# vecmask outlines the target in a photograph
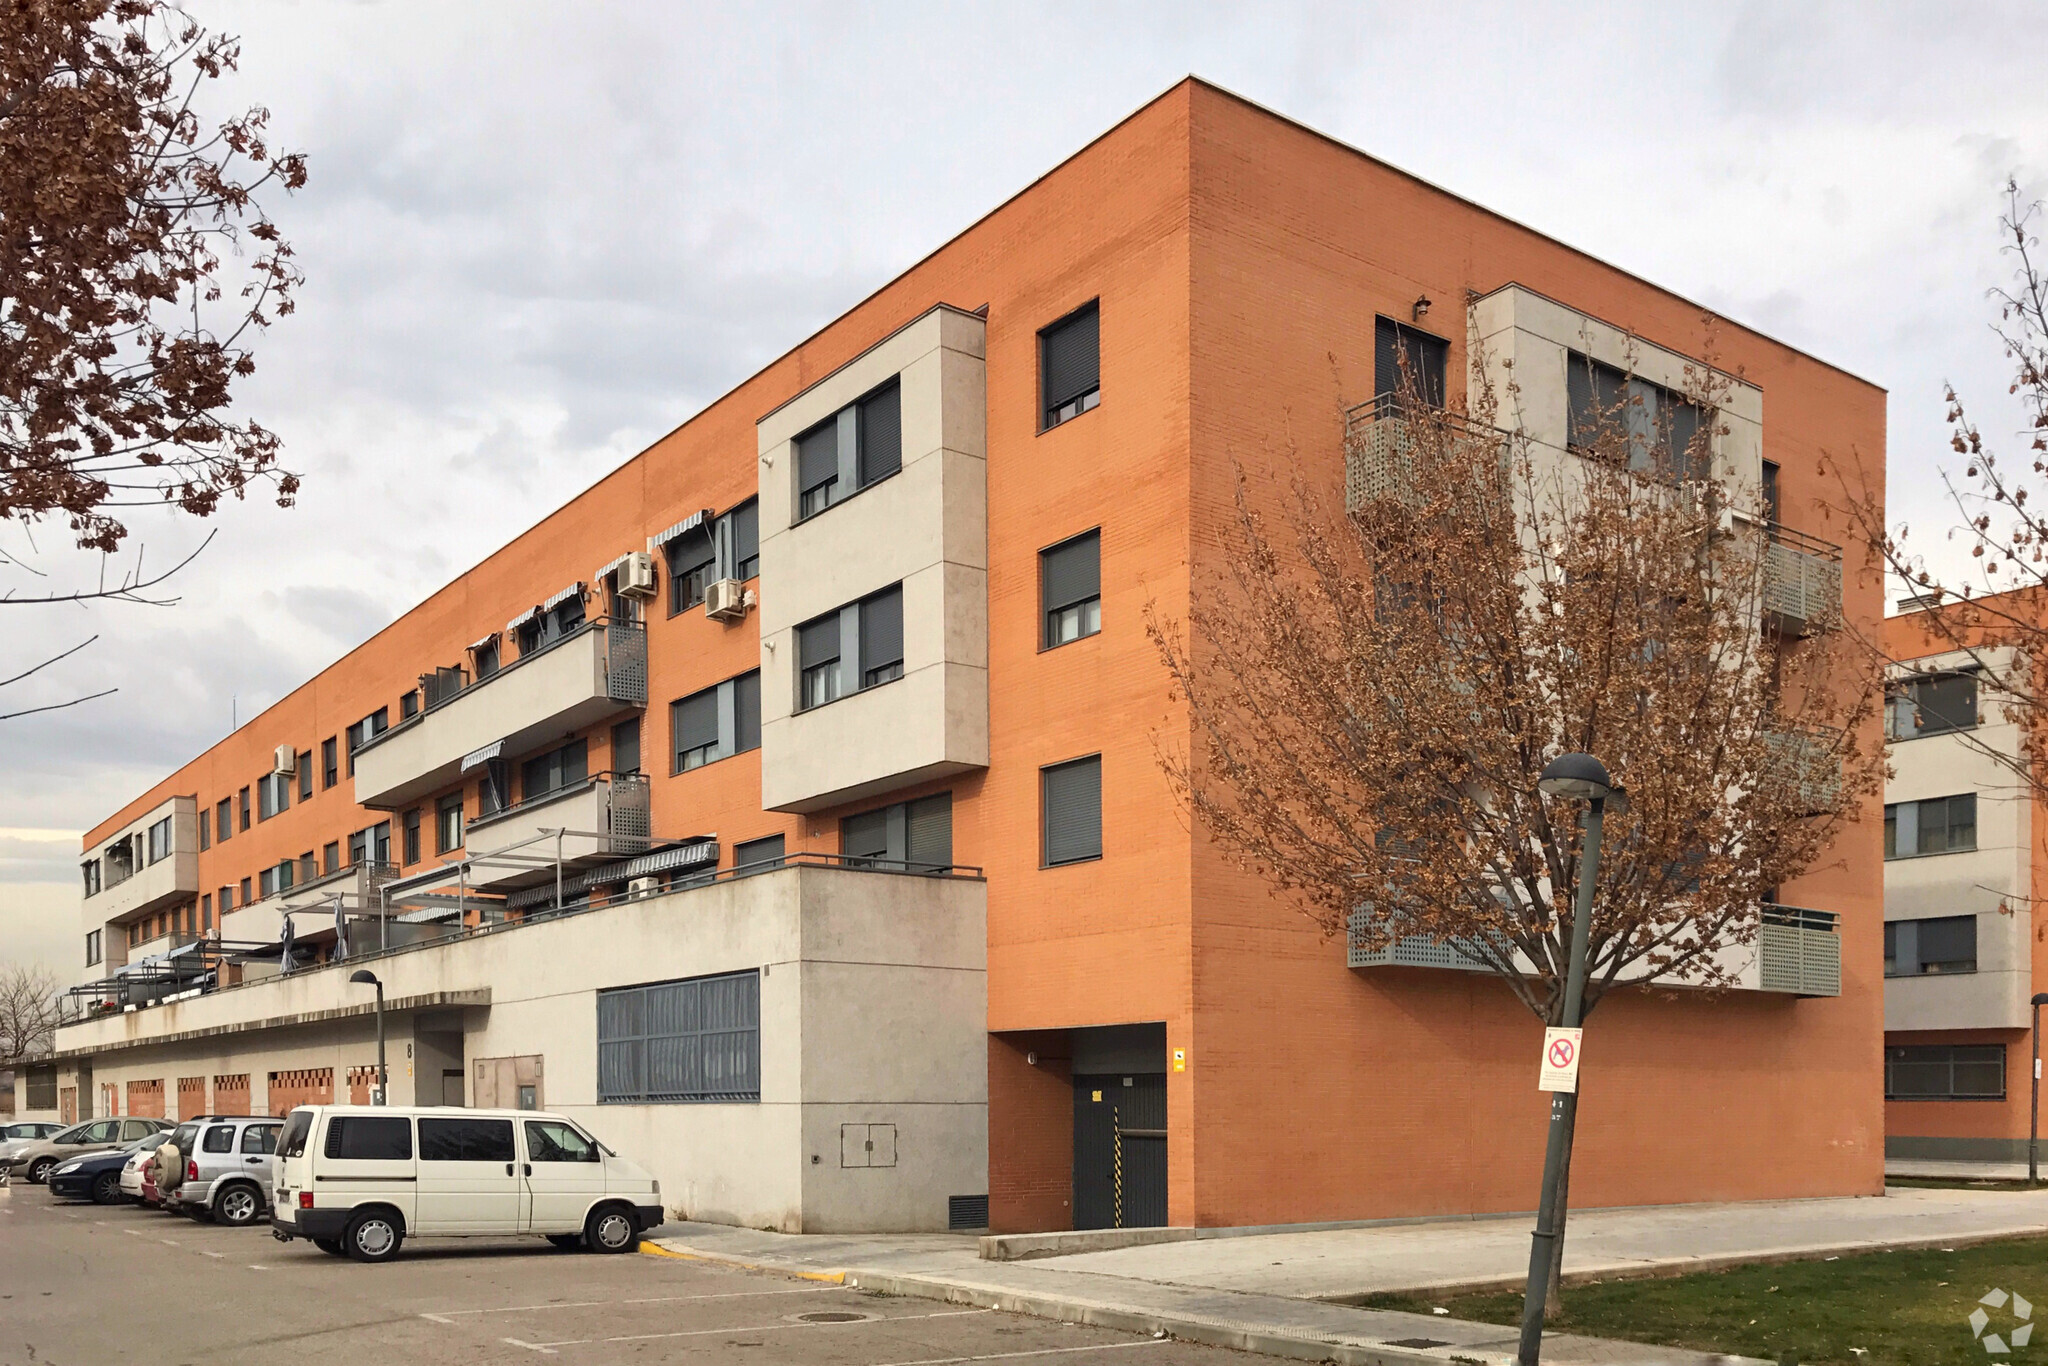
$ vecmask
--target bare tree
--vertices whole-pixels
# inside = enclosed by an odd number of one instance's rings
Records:
[[[1413,388],[1353,415],[1345,497],[1300,475],[1283,491],[1239,473],[1234,533],[1220,570],[1196,586],[1186,623],[1153,620],[1150,629],[1192,719],[1192,750],[1161,761],[1197,822],[1244,867],[1286,892],[1326,931],[1370,952],[1415,935],[1453,947],[1495,975],[1539,1021],[1560,1021],[1581,852],[1577,807],[1541,797],[1537,779],[1547,761],[1569,750],[1596,754],[1628,787],[1628,810],[1609,816],[1590,933],[1586,1013],[1617,988],[1729,985],[1774,890],[1816,864],[1881,784],[1882,752],[1868,737],[1882,690],[1874,669],[1836,630],[1782,640],[1765,624],[1769,545],[1756,488],[1714,458],[1718,377],[1700,372],[1693,401],[1658,423],[1625,396],[1575,415],[1571,454],[1538,446],[1512,430],[1479,356],[1469,415],[1418,402]]]
[[[11,964],[0,967],[0,1068],[13,1068],[46,1055],[52,1050],[58,1021],[57,996],[60,987],[53,973],[46,967]]]

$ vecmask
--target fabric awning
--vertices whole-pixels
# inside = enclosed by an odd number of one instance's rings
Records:
[[[509,637],[516,634],[520,627],[539,615],[544,609],[537,604],[508,621],[504,629],[504,634]]]
[[[716,840],[699,838],[623,861],[599,866],[565,879],[562,886],[565,895],[580,893],[599,885],[630,880],[674,870],[708,864],[715,866],[719,858],[719,846]],[[518,909],[552,900],[555,888],[551,881],[542,885],[509,893],[505,904],[510,909]]]
[[[706,525],[716,517],[715,510],[707,508],[694,513],[665,530],[649,538],[648,547],[649,552],[659,551],[668,543],[683,535]]]
[[[473,653],[494,643],[499,639],[500,633],[494,630],[466,647],[467,652]]]
[[[624,564],[632,555],[641,552],[629,551],[621,554],[596,570],[592,576],[592,581],[601,583]]]
[[[581,598],[585,591],[585,584],[578,582],[556,593],[542,603],[539,610],[543,612],[551,611],[556,607],[573,598]]]
[[[499,757],[505,742],[501,739],[480,748],[464,756],[461,763],[461,772],[465,774],[493,759]]]

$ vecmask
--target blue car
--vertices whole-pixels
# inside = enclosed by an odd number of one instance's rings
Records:
[[[90,1200],[98,1204],[118,1204],[126,1198],[119,1187],[123,1167],[139,1149],[159,1146],[162,1135],[152,1135],[118,1149],[91,1153],[60,1163],[50,1171],[45,1181],[53,1198],[64,1200]]]

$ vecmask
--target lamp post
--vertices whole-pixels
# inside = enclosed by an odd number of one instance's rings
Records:
[[[2030,1115],[2029,1168],[2028,1182],[2030,1186],[2038,1184],[2040,1091],[2042,1069],[2040,1038],[2041,1008],[2048,1003],[2048,993],[2037,993],[2031,999],[2033,1052]]]
[[[1549,762],[1539,777],[1538,789],[1549,797],[1586,801],[1584,850],[1578,877],[1563,1005],[1559,1025],[1574,1029],[1580,1025],[1593,898],[1607,801],[1613,799],[1621,810],[1626,796],[1599,761],[1589,754],[1571,752]],[[1556,1194],[1560,1174],[1569,1162],[1565,1144],[1576,1109],[1576,1091],[1553,1094],[1543,1181],[1532,1246],[1518,1356],[1521,1366],[1538,1366],[1544,1307],[1554,1249],[1562,1234],[1563,1211]]]
[[[388,1104],[388,1073],[386,1068],[383,985],[378,977],[368,969],[358,969],[349,979],[352,984],[372,985],[375,989],[376,999],[375,1013],[376,1021],[378,1084],[376,1102],[379,1106]]]

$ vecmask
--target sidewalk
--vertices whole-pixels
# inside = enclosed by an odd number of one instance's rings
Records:
[[[1885,1169],[1887,1178],[1916,1178],[1941,1180],[2026,1181],[2028,1174],[2025,1160],[2009,1162],[1965,1161],[1930,1159],[1887,1159]],[[2048,1175],[2048,1153],[2044,1153],[2042,1168],[2044,1175]]]
[[[983,1262],[974,1238],[950,1235],[871,1236],[783,1235],[711,1225],[676,1224],[656,1243],[671,1252],[845,1282],[875,1291],[954,1301],[1303,1359],[1358,1363],[1445,1363],[1454,1357],[1507,1364],[1516,1353],[1512,1330],[1442,1317],[1357,1308],[1339,1301],[1382,1291],[1519,1283],[1527,1268],[1529,1220],[1525,1217],[1238,1236],[1219,1230],[1192,1240],[1021,1262]],[[1887,1247],[1956,1244],[1996,1237],[2048,1233],[2048,1192],[1897,1190],[1882,1198],[1590,1211],[1572,1216],[1568,1238],[1566,1275],[1650,1274],[1757,1260],[1817,1257]],[[1640,1345],[1564,1336],[1546,1339],[1545,1360],[1560,1363],[1665,1363],[1694,1366],[1739,1360]]]

